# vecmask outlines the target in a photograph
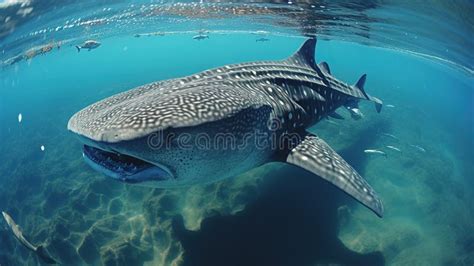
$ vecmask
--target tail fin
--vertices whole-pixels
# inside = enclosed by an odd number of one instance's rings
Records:
[[[368,97],[370,101],[374,102],[375,104],[376,109],[379,114],[382,108],[383,104],[383,103],[379,98],[372,96],[371,96],[367,94]]]
[[[383,102],[379,99],[375,97],[371,96],[365,92],[364,87],[366,80],[366,74],[363,74],[354,86],[355,87],[359,89],[366,97],[369,100],[375,103],[376,110],[379,114],[382,108]]]
[[[44,262],[47,264],[57,264],[57,262],[52,258],[51,257],[44,248],[44,247],[40,245],[36,249],[36,253],[42,260]]]
[[[77,45],[78,46],[75,46],[79,53],[81,48],[81,47]]]

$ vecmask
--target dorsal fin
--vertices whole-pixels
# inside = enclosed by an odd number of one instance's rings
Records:
[[[318,66],[323,72],[327,72],[325,73],[331,74],[331,72],[329,66],[327,62],[322,62],[318,64]]]
[[[366,76],[368,75],[364,74],[359,78],[359,79],[355,85],[353,86],[356,87],[359,89],[365,94],[364,86],[366,81]]]
[[[292,63],[302,65],[300,64],[306,65],[312,68],[315,68],[315,54],[316,42],[317,42],[316,38],[312,38],[306,40],[303,45],[299,48],[297,52],[287,59],[287,61],[291,61]]]

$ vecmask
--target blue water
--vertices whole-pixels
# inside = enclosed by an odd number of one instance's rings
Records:
[[[6,67],[0,73],[0,209],[9,213],[21,227],[26,237],[34,244],[43,243],[51,255],[63,265],[329,265],[473,265],[474,261],[474,92],[474,77],[461,53],[452,58],[445,57],[450,63],[414,53],[394,44],[376,47],[345,38],[319,38],[316,50],[316,62],[327,61],[334,76],[348,83],[355,83],[362,74],[367,73],[366,91],[382,99],[386,105],[378,115],[370,103],[360,103],[365,118],[356,122],[343,110],[338,112],[347,119],[340,121],[323,121],[310,129],[333,146],[372,186],[384,201],[385,216],[381,219],[337,189],[311,174],[297,168],[278,164],[267,165],[237,177],[211,184],[179,189],[152,189],[127,185],[115,182],[90,169],[82,159],[80,142],[66,128],[68,120],[75,112],[101,99],[152,81],[180,77],[220,65],[249,61],[282,59],[292,54],[305,39],[301,35],[269,34],[270,42],[254,42],[258,36],[247,32],[215,33],[203,41],[192,40],[193,33],[183,32],[161,36],[135,38],[128,34],[104,34],[99,49],[78,52],[72,45],[80,42],[72,41],[53,51]],[[20,244],[2,221],[0,225],[0,265],[36,265],[40,260]],[[362,150],[372,148],[385,149],[388,158],[367,155]],[[402,153],[386,150],[387,144],[401,148]],[[11,36],[0,42],[4,46],[12,40]],[[388,137],[382,133],[394,134],[399,140]],[[28,32],[28,24],[18,32]],[[410,145],[422,147],[424,152]]]

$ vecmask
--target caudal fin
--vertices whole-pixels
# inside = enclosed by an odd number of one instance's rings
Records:
[[[361,91],[369,101],[371,101],[375,103],[376,110],[379,114],[381,110],[383,105],[383,102],[379,99],[375,97],[371,96],[365,92],[364,86],[366,81],[366,74],[363,74],[354,86],[355,87]]]
[[[36,252],[36,253],[42,260],[44,262],[47,264],[57,264],[57,262],[52,258],[51,257],[44,248],[44,247],[40,245],[40,246],[37,247]]]
[[[374,102],[376,109],[376,110],[379,114],[381,110],[383,105],[383,102],[378,98],[367,94],[368,97],[370,101]]]
[[[79,46],[75,46],[78,52],[80,52],[81,47]]]

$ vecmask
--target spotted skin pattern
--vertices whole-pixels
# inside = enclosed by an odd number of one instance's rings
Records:
[[[97,141],[116,142],[133,139],[170,127],[178,128],[216,121],[236,114],[239,110],[250,107],[257,108],[263,105],[268,105],[275,109],[274,117],[283,117],[297,102],[308,114],[292,122],[306,126],[313,124],[338,107],[349,97],[366,99],[365,95],[358,89],[339,81],[326,73],[313,70],[314,58],[307,62],[303,54],[296,54],[287,60],[279,61],[264,61],[224,66],[220,68],[209,70],[179,79],[151,83],[100,101],[75,114],[69,121],[68,128],[74,132]],[[315,40],[311,39],[305,43],[302,49],[314,49]]]
[[[382,203],[375,192],[365,180],[339,155],[325,142],[321,139],[314,135],[308,134],[300,144],[289,153],[287,163],[294,164],[320,176],[324,179],[335,185],[365,205],[372,209],[380,218],[383,214],[383,207]]]
[[[293,56],[281,61],[265,61],[228,65],[181,78],[150,83],[105,99],[89,106],[74,115],[68,123],[68,129],[100,148],[120,152],[158,165],[165,165],[176,179],[167,181],[170,185],[209,182],[236,175],[268,162],[278,160],[299,166],[324,178],[367,206],[381,217],[383,210],[381,202],[373,190],[360,175],[323,141],[304,130],[333,112],[348,101],[364,99],[380,104],[379,100],[364,92],[365,75],[354,85],[348,85],[332,76],[327,63],[316,64],[314,55],[316,39],[308,39]],[[257,130],[278,135],[273,141],[279,142],[282,136],[294,133],[299,134],[303,141],[285,149],[278,145],[273,145],[263,148],[248,147],[236,151],[204,150],[192,149],[183,152],[176,147],[166,152],[146,149],[144,139],[155,132],[174,133],[189,133],[193,136],[204,133],[212,137],[219,133],[232,133],[239,137]],[[276,120],[277,128],[267,128]]]

